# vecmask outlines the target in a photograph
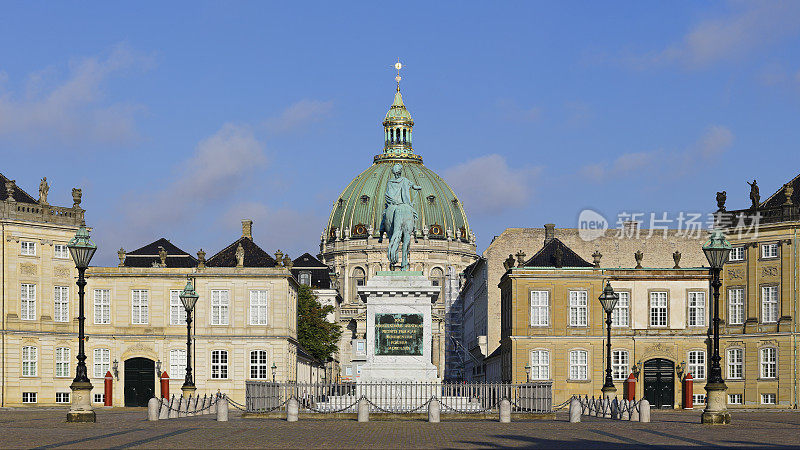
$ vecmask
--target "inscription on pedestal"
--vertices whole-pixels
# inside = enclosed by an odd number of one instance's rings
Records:
[[[375,355],[405,356],[421,356],[423,352],[423,314],[389,314],[375,313]]]

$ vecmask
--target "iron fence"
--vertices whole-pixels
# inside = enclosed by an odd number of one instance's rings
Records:
[[[322,383],[298,383],[247,381],[245,410],[249,412],[284,412],[289,398],[297,398],[302,412],[332,413],[341,412],[356,412],[359,400],[363,398],[369,403],[371,412],[400,413],[426,412],[429,402],[434,399],[441,403],[441,413],[484,413],[497,411],[500,400],[509,399],[513,412],[548,413],[552,411],[552,382],[538,382],[518,384],[500,383],[442,383],[408,382]]]

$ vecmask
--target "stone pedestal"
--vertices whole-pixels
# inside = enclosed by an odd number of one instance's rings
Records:
[[[617,391],[616,387],[612,386],[606,387],[604,386],[601,390],[603,399],[604,398],[608,398],[612,399],[616,397],[616,393]]]
[[[701,423],[706,424],[731,424],[731,419],[730,414],[727,410],[727,398],[726,400],[727,386],[723,383],[708,383],[705,388],[706,390],[706,407],[701,417]]]
[[[441,381],[436,368],[432,363],[432,303],[436,301],[440,290],[419,272],[415,271],[379,272],[363,286],[358,288],[359,295],[366,304],[367,334],[366,338],[367,354],[367,361],[363,368],[358,382],[363,383],[386,381],[426,382],[437,383]]]
[[[90,382],[74,382],[70,385],[72,392],[72,396],[70,409],[67,416],[67,422],[96,422],[96,415],[92,408],[91,401],[91,392],[93,387]]]
[[[196,386],[189,386],[183,385],[181,388],[183,396],[186,398],[191,397],[193,397],[196,391]]]

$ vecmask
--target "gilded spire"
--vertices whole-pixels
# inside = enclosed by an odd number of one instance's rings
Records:
[[[397,92],[400,92],[400,82],[401,80],[400,71],[403,67],[403,65],[400,61],[399,56],[397,60],[397,61],[394,65],[395,70],[396,68],[397,74],[395,78],[397,85]]]
[[[397,72],[395,79],[397,86],[392,105],[391,105],[383,123],[384,127],[385,135],[384,153],[395,154],[413,154],[412,145],[412,130],[414,123],[410,114],[404,104],[400,90],[400,80],[401,82],[400,70],[404,67],[398,58],[397,62],[394,64],[394,68]]]

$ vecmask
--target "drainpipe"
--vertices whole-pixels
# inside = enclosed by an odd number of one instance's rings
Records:
[[[2,268],[0,276],[1,281],[0,288],[0,292],[2,292],[2,310],[0,310],[2,325],[2,337],[0,340],[0,349],[2,361],[2,377],[0,391],[0,406],[4,406],[6,382],[6,357],[5,350],[6,326],[5,319],[6,315],[5,302],[5,269],[6,271],[5,256],[6,247],[5,242],[5,223],[3,223],[0,238],[2,238],[2,243],[0,243],[0,250],[2,250]]]
[[[798,376],[797,369],[797,327],[798,297],[797,293],[798,287],[798,254],[797,227],[795,227],[793,233],[793,246],[794,250],[793,273],[793,281],[792,292],[794,296],[794,301],[792,304],[794,311],[792,312],[793,324],[792,340],[793,346],[793,385],[794,409],[798,409],[798,391],[797,386],[798,382],[797,377]]]

